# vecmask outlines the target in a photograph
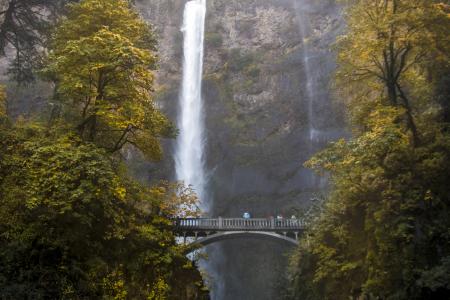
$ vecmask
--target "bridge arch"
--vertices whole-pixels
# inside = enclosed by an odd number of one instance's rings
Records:
[[[259,231],[223,231],[203,237],[198,238],[189,245],[193,248],[197,248],[209,245],[216,242],[225,240],[250,237],[266,240],[271,240],[282,241],[289,245],[293,246],[297,246],[298,242],[296,239],[273,232]]]

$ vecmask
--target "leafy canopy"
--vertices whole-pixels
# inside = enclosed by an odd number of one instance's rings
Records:
[[[85,0],[77,4],[70,5],[68,14],[58,27],[52,39],[48,63],[44,73],[55,81],[58,99],[65,115],[75,126],[84,140],[91,141],[111,152],[115,152],[130,144],[140,149],[148,158],[159,159],[162,154],[157,138],[172,136],[174,131],[169,121],[156,108],[151,95],[154,76],[152,70],[155,66],[156,58],[154,51],[155,43],[151,29],[129,6],[126,0]]]
[[[57,132],[49,131],[40,125],[27,123],[15,126],[8,124],[0,126],[0,234],[0,298],[66,299],[93,298],[136,299],[182,299],[187,290],[200,291],[202,281],[193,264],[184,255],[184,246],[177,245],[171,229],[170,217],[174,211],[166,208],[168,199],[174,197],[170,186],[147,188],[130,179],[105,150],[79,139],[75,134],[63,135]]]
[[[347,106],[354,135],[351,140],[340,140],[313,157],[306,165],[321,173],[329,174],[332,190],[312,221],[309,231],[291,260],[290,271],[290,296],[294,299],[447,299],[450,295],[449,277],[450,241],[450,192],[448,186],[448,175],[450,171],[450,146],[449,125],[441,115],[446,108],[441,99],[448,95],[440,86],[449,73],[447,31],[450,27],[448,6],[431,1],[381,0],[357,0],[348,2],[347,14],[348,30],[337,43],[338,63],[336,87]]]
[[[416,123],[424,121],[425,111],[436,113],[436,102],[432,101],[432,90],[436,82],[429,81],[430,73],[435,71],[428,69],[430,65],[444,64],[448,66],[448,53],[450,49],[450,41],[447,33],[450,26],[450,20],[446,11],[446,6],[440,5],[428,0],[415,0],[411,1],[401,0],[359,0],[350,2],[347,12],[348,31],[338,38],[337,46],[339,66],[336,77],[338,90],[348,107],[349,113],[355,129],[364,129],[365,123],[374,107],[378,104],[388,105],[405,108],[405,122],[410,130],[417,144],[420,138]]]
[[[205,294],[201,277],[193,263],[184,256],[185,246],[176,244],[170,219],[185,200],[189,203],[195,200],[188,190],[182,190],[176,185],[164,184],[151,188],[142,185],[130,178],[122,161],[117,159],[116,153],[129,144],[138,148],[151,159],[158,159],[162,154],[158,138],[172,135],[172,127],[168,121],[156,108],[152,100],[153,69],[156,61],[153,36],[150,27],[132,10],[127,1],[117,0],[85,0],[69,6],[67,18],[62,19],[52,38],[44,74],[54,81],[56,88],[55,107],[52,122],[45,124],[20,119],[14,122],[6,117],[4,93],[0,93],[0,299],[201,299]]]

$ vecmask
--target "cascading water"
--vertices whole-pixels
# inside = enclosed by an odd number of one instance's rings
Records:
[[[330,74],[334,68],[334,59],[325,53],[312,49],[311,44],[317,44],[317,40],[313,42],[311,40],[314,34],[310,17],[315,8],[312,0],[294,0],[294,5],[297,16],[300,36],[302,40],[302,47],[303,67],[305,79],[305,94],[307,102],[308,134],[310,149],[310,153],[315,153],[330,141],[342,137],[342,132],[338,129],[324,128],[324,118],[330,117],[323,114],[329,109],[323,106],[329,106],[330,102],[329,86],[327,84],[330,80]],[[326,39],[326,37],[321,37],[321,39]]]
[[[182,30],[184,34],[184,41],[183,50],[184,54],[183,63],[183,75],[178,118],[178,127],[180,131],[177,141],[177,145],[175,155],[176,176],[178,181],[181,181],[192,186],[196,192],[200,200],[200,208],[204,211],[208,211],[210,203],[207,199],[206,187],[207,181],[204,168],[204,147],[205,143],[204,134],[204,127],[203,104],[201,92],[202,84],[204,41],[204,33],[206,10],[206,0],[194,0],[186,2],[184,10]],[[200,267],[206,270],[208,274],[214,278],[219,278],[220,276],[211,266],[211,260],[217,261],[220,257],[221,251],[210,246],[204,250],[211,259],[207,261],[200,261]],[[220,284],[208,282],[206,283],[214,285],[211,295],[212,299],[219,299],[221,292]]]
[[[315,81],[312,75],[311,69],[311,55],[307,38],[309,34],[309,23],[304,12],[303,1],[296,0],[295,5],[299,22],[299,29],[303,44],[303,58],[306,81],[306,94],[308,102],[308,123],[309,137],[311,148],[313,143],[317,138],[317,131],[314,126],[314,101],[316,97],[315,93],[316,93]]]
[[[192,186],[199,197],[200,203],[200,207],[204,210],[208,210],[208,204],[206,201],[206,180],[204,168],[204,128],[203,105],[201,92],[202,82],[204,42],[204,33],[206,9],[206,0],[192,0],[185,4],[182,29],[184,36],[184,46],[183,75],[178,118],[177,123],[180,130],[175,151],[175,160],[176,176],[177,180]]]
[[[329,79],[323,77],[320,71],[316,65],[319,55],[310,50],[309,38],[311,37],[311,24],[307,10],[310,6],[307,0],[295,0],[294,4],[297,15],[300,36],[302,40],[303,51],[302,51],[306,93],[308,126],[309,152],[310,155],[317,152],[326,143],[330,140],[331,134],[319,129],[317,125],[323,116],[316,112],[316,106],[324,102],[325,99],[328,103],[328,96],[324,97],[324,89],[327,94],[326,88],[319,83]],[[311,188],[324,189],[327,184],[327,180],[323,176],[318,176],[314,173],[310,171],[308,179]]]

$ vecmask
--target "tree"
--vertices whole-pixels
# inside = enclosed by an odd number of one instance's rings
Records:
[[[47,130],[38,124],[25,124],[17,127],[2,126],[0,133],[1,166],[0,171],[0,276],[0,298],[69,299],[89,298],[140,299],[185,299],[180,296],[188,290],[201,294],[202,281],[193,264],[184,255],[183,246],[176,245],[168,217],[171,212],[166,211],[163,203],[170,192],[159,188],[147,188],[139,185],[122,173],[114,161],[110,159],[105,151],[90,143],[84,143],[74,135],[62,135]]]
[[[158,138],[172,135],[171,123],[156,109],[151,96],[155,58],[154,39],[149,26],[135,14],[125,0],[85,0],[69,6],[67,18],[63,19],[52,38],[46,67],[41,72],[56,83],[56,108],[49,123],[20,119],[10,121],[2,108],[4,95],[0,92],[0,298],[50,299],[203,299],[206,295],[202,279],[193,262],[185,258],[185,246],[176,244],[171,221],[177,204],[190,204],[194,197],[187,191],[177,195],[178,185],[163,184],[149,188],[129,177],[124,164],[117,156],[122,147],[129,144],[138,148],[151,159],[158,159],[162,153]],[[12,0],[8,4],[20,2]]]
[[[447,175],[450,171],[450,137],[437,131],[425,133],[429,139],[425,145],[416,147],[411,144],[408,132],[400,123],[403,113],[394,108],[382,108],[372,113],[365,133],[349,142],[340,141],[313,158],[307,165],[321,172],[326,171],[331,175],[333,189],[318,216],[306,236],[292,261],[291,277],[294,299],[300,295],[306,299],[347,299],[351,297],[369,299],[443,299],[450,294],[450,287],[447,280],[450,273],[447,268],[450,255],[450,239],[448,235],[450,194],[447,184]]]
[[[0,5],[0,55],[5,57],[7,47],[10,46],[14,49],[15,56],[11,63],[9,71],[12,75],[14,80],[20,83],[26,83],[35,80],[34,72],[39,66],[42,56],[42,49],[45,48],[48,31],[56,15],[60,13],[63,6],[68,1],[60,0],[6,0],[2,7]]]
[[[69,6],[67,17],[59,25],[52,39],[48,61],[49,65],[45,69],[45,73],[56,82],[57,98],[60,102],[66,119],[71,120],[84,140],[93,142],[111,152],[117,152],[129,143],[138,148],[151,159],[157,159],[162,155],[157,138],[173,136],[173,126],[156,108],[152,100],[153,74],[151,69],[155,67],[156,57],[154,53],[155,43],[151,29],[130,7],[126,0],[86,0]]]
[[[450,22],[448,15],[445,11],[446,7],[427,0],[416,0],[412,1],[400,0],[360,0],[352,1],[348,13],[348,32],[339,38],[337,45],[339,68],[337,75],[339,89],[343,92],[343,97],[349,105],[354,124],[365,126],[365,120],[377,103],[404,108],[406,123],[412,134],[413,140],[417,144],[420,138],[416,122],[422,120],[415,120],[418,114],[430,108],[432,101],[429,101],[432,96],[428,66],[432,62],[448,63],[448,53],[450,49],[450,43],[447,35]]]
[[[449,277],[450,237],[448,233],[449,224],[450,191],[448,187],[448,175],[450,171],[450,139],[447,120],[441,117],[443,110],[441,79],[436,74],[448,76],[448,57],[444,49],[448,48],[448,38],[444,34],[450,27],[446,7],[431,1],[408,1],[394,0],[372,1],[348,1],[348,31],[338,42],[338,65],[336,87],[347,106],[354,135],[351,140],[340,140],[314,156],[306,165],[318,171],[329,175],[332,189],[292,259],[290,274],[292,299],[313,299],[447,299],[450,295]]]

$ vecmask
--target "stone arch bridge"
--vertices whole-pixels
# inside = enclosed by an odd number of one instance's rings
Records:
[[[186,244],[187,239],[193,240],[189,246],[196,247],[205,246],[221,240],[250,237],[254,237],[264,239],[272,239],[294,245],[298,245],[298,241],[299,235],[305,230],[306,225],[303,219],[279,219],[271,218],[267,219],[259,218],[220,218],[181,218],[174,220],[175,231],[178,237],[182,237]]]

